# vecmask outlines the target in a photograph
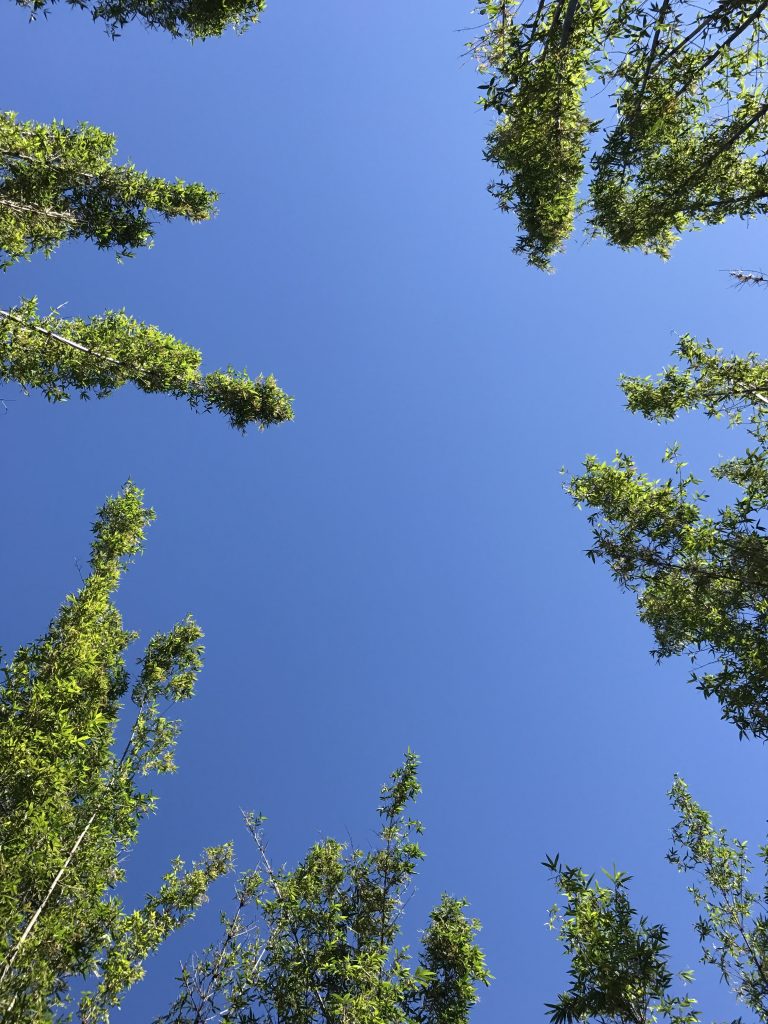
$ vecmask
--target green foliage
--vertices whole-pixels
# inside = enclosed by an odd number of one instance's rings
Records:
[[[0,381],[16,381],[25,391],[39,391],[51,402],[65,401],[72,395],[102,398],[130,382],[146,393],[167,394],[187,400],[191,407],[208,412],[214,408],[226,415],[232,427],[242,431],[253,422],[263,428],[292,418],[291,400],[278,386],[273,376],[250,379],[246,373],[231,369],[203,375],[200,371],[201,353],[154,327],[137,321],[122,312],[109,312],[89,320],[61,317],[56,310],[41,317],[35,300],[29,300],[10,310],[0,310]]]
[[[503,0],[481,5],[480,10],[491,24],[482,49],[482,69],[493,69],[486,88],[485,106],[496,110],[501,117],[487,139],[485,158],[501,170],[503,177],[488,188],[503,212],[515,212],[521,231],[514,251],[525,255],[529,264],[548,270],[551,256],[560,251],[573,228],[579,184],[583,176],[588,134],[595,129],[583,110],[583,92],[590,80],[587,58],[596,45],[609,6],[603,1],[587,5],[566,25],[564,19],[569,14],[560,3],[539,12],[535,24],[513,22]]]
[[[644,1024],[664,1020],[678,1024],[697,1024],[699,1017],[692,997],[675,995],[671,991],[675,978],[669,968],[668,935],[664,925],[650,925],[645,917],[638,917],[627,895],[628,875],[618,871],[608,874],[608,885],[602,885],[580,869],[564,866],[556,856],[545,861],[563,903],[554,905],[550,913],[550,927],[558,930],[558,936],[570,961],[570,988],[547,1007],[551,1024],[571,1024],[593,1020],[606,1024]]]
[[[83,238],[93,242],[101,249],[117,249],[120,257],[151,244],[153,236],[152,214],[167,220],[179,217],[195,222],[210,218],[217,195],[198,184],[186,184],[181,180],[170,182],[137,170],[132,164],[115,164],[116,143],[114,136],[86,123],[72,130],[61,123],[17,122],[15,113],[0,113],[0,267],[6,267],[36,252],[51,253],[64,239]]]
[[[111,598],[131,557],[137,553],[153,513],[142,505],[141,492],[131,484],[102,507],[94,525],[90,572],[77,594],[68,598],[42,638],[21,648],[2,669],[0,706],[0,1016],[6,1022],[42,1022],[61,1018],[56,1011],[76,1008],[82,978],[94,986],[79,997],[79,1017],[84,1024],[105,1021],[128,987],[142,977],[144,959],[204,901],[208,885],[231,867],[230,847],[209,849],[189,871],[177,860],[158,889],[138,911],[126,912],[114,889],[123,879],[122,857],[136,840],[139,823],[154,807],[153,794],[139,786],[142,777],[174,771],[173,752],[179,728],[163,708],[190,697],[201,662],[200,630],[190,617],[149,641],[132,685],[123,652],[137,635],[126,631]],[[115,750],[115,735],[125,693],[134,706],[132,726],[121,754]]]
[[[18,123],[14,114],[0,114],[0,267],[7,267],[35,252],[51,253],[64,239],[86,238],[102,249],[117,248],[120,257],[153,243],[152,214],[198,221],[211,216],[216,195],[198,184],[171,183],[136,170],[131,164],[114,164],[115,138],[87,124],[73,130],[57,124]],[[273,376],[252,378],[231,368],[205,375],[200,373],[201,353],[153,327],[139,322],[121,312],[109,312],[89,319],[64,319],[55,311],[40,317],[35,299],[0,313],[0,380],[18,382],[24,390],[40,390],[50,401],[61,401],[73,395],[104,397],[130,381],[145,392],[166,394],[186,399],[194,409],[221,411],[240,432],[253,422],[262,427],[292,419],[291,399],[279,388]]]
[[[127,912],[115,890],[124,879],[123,856],[135,844],[141,819],[154,809],[154,795],[139,785],[144,776],[173,772],[178,723],[167,718],[166,706],[191,698],[201,662],[200,630],[190,617],[150,640],[132,682],[123,654],[136,635],[125,630],[111,597],[154,514],[142,505],[141,493],[130,483],[117,498],[108,500],[96,519],[89,574],[78,594],[69,597],[41,639],[20,649],[3,670],[0,704],[0,1015],[9,1024],[63,1020],[74,1012],[83,1024],[103,1024],[143,973],[145,959],[205,901],[209,884],[232,868],[231,844],[209,849],[190,870],[178,859],[141,908]],[[183,970],[180,996],[161,1021],[171,1024],[201,1022],[216,1014],[232,1022],[283,1020],[359,1024],[465,1024],[477,999],[476,984],[491,979],[474,938],[480,925],[464,915],[465,902],[445,895],[432,913],[415,968],[407,947],[397,945],[406,896],[423,854],[416,839],[423,828],[407,811],[419,791],[416,756],[410,753],[381,795],[379,843],[373,851],[349,850],[331,838],[315,845],[295,870],[271,867],[258,816],[245,816],[262,863],[238,877],[235,913],[222,915],[223,937]],[[126,693],[136,710],[122,754],[115,750],[115,733]]]
[[[681,871],[693,874],[694,880],[688,889],[700,914],[695,928],[701,945],[703,963],[715,966],[721,978],[731,989],[739,1001],[753,1011],[760,1020],[768,1020],[768,889],[764,883],[760,892],[749,889],[752,867],[748,858],[746,842],[729,838],[724,830],[714,828],[709,814],[692,798],[684,781],[677,777],[669,794],[679,819],[672,831],[673,843],[667,859]],[[768,866],[768,847],[762,846],[758,852],[764,867]]]
[[[651,1024],[658,1020],[695,1024],[702,1018],[692,997],[673,992],[676,978],[688,985],[693,979],[693,971],[671,972],[667,929],[662,925],[651,925],[632,908],[627,891],[629,877],[621,872],[608,874],[608,885],[601,885],[577,868],[564,867],[557,857],[546,860],[561,899],[551,911],[550,926],[556,928],[570,962],[570,988],[548,1007],[553,1024],[594,1021],[604,1024]],[[700,945],[702,963],[714,966],[739,1003],[749,1008],[761,1022],[768,1020],[768,888],[750,889],[752,867],[745,842],[729,839],[724,830],[714,828],[710,817],[691,796],[685,783],[677,777],[669,794],[677,819],[672,831],[673,845],[666,858],[680,870],[694,876],[688,890],[700,915],[695,926]],[[768,846],[758,851],[764,867],[768,866]]]
[[[620,586],[637,594],[639,617],[653,628],[656,644],[654,653],[659,659],[686,652],[694,663],[691,678],[707,697],[716,696],[724,718],[736,724],[741,734],[768,738],[768,547],[764,519],[768,493],[768,364],[753,354],[742,357],[724,357],[720,351],[684,336],[676,348],[677,361],[656,378],[621,378],[628,409],[654,421],[672,420],[680,411],[699,409],[709,418],[725,417],[732,427],[747,431],[748,445],[742,455],[721,462],[710,470],[715,487],[736,497],[713,513],[709,496],[699,489],[700,482],[679,458],[677,445],[667,450],[664,460],[674,466],[674,474],[664,480],[652,480],[639,471],[630,455],[618,454],[610,465],[590,455],[585,462],[585,472],[572,478],[566,488],[576,504],[587,506],[594,537],[588,556],[606,562]]]
[[[268,858],[260,816],[246,815],[246,822],[260,854],[260,867],[244,873],[238,882],[235,913],[222,916],[223,937],[183,969],[179,995],[172,1008],[155,1024],[195,1024],[210,1019],[265,1024],[276,1020],[307,1024],[465,1024],[476,1000],[476,982],[488,983],[490,976],[474,937],[479,925],[464,915],[465,902],[445,896],[432,913],[417,965],[412,968],[409,948],[397,945],[405,898],[423,854],[417,841],[422,825],[408,815],[408,806],[419,792],[416,756],[410,753],[382,792],[378,847],[365,853],[328,838],[314,846],[296,869],[274,869]]]
[[[241,33],[258,21],[266,6],[266,0],[165,0],[66,0],[69,6],[89,11],[94,21],[102,21],[110,35],[115,38],[125,26],[136,20],[146,27],[166,31],[172,36],[194,41],[222,35],[229,28]],[[40,15],[46,16],[58,0],[15,0],[19,5],[29,9],[31,20]]]
[[[558,0],[536,0],[536,4],[496,0],[479,4],[487,25],[482,38],[473,46],[485,77],[483,105],[498,112],[500,119],[490,135],[486,156],[503,175],[491,188],[502,210],[514,209],[524,230],[517,247],[534,265],[546,267],[572,230],[577,191],[584,176],[585,153],[592,149],[588,197],[584,201],[589,231],[623,248],[638,248],[666,257],[681,232],[701,225],[719,223],[728,216],[751,217],[768,211],[768,103],[765,99],[767,4],[762,0],[739,3],[717,0],[696,6],[683,0],[616,0],[613,4]]]

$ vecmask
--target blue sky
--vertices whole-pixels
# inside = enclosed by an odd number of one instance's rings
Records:
[[[552,896],[540,860],[553,851],[592,870],[616,864],[635,876],[635,896],[645,914],[670,923],[677,969],[696,965],[685,885],[664,862],[670,819],[664,794],[677,770],[722,823],[756,842],[764,840],[763,749],[739,738],[685,681],[685,662],[656,667],[647,653],[651,638],[603,570],[586,561],[587,525],[561,492],[560,466],[576,469],[585,452],[634,451],[652,474],[666,442],[682,436],[694,467],[704,468],[735,441],[717,425],[686,422],[660,429],[629,418],[615,384],[619,372],[653,373],[664,364],[678,331],[692,331],[738,351],[763,348],[766,295],[732,288],[726,269],[759,266],[767,235],[764,223],[727,225],[685,238],[669,263],[574,240],[551,277],[531,270],[511,253],[516,227],[484,191],[491,170],[480,158],[487,119],[474,104],[477,82],[462,48],[477,17],[455,0],[376,6],[276,1],[250,34],[192,46],[132,27],[115,44],[81,13],[62,8],[34,25],[11,3],[0,11],[5,107],[31,119],[86,120],[118,134],[121,156],[157,174],[202,181],[221,192],[218,217],[209,224],[161,226],[155,248],[124,264],[76,243],[3,275],[2,304],[30,294],[79,316],[121,307],[205,350],[207,368],[231,364],[274,373],[296,400],[295,423],[242,438],[213,416],[195,416],[179,403],[126,391],[105,401],[56,406],[3,389],[3,643],[7,650],[42,632],[62,597],[77,585],[95,509],[130,476],[143,487],[159,518],[118,599],[127,623],[147,637],[191,610],[206,631],[207,666],[195,701],[185,709],[178,774],[160,785],[160,808],[128,863],[132,899],[152,887],[172,857],[235,835],[243,865],[252,855],[239,821],[240,807],[267,813],[272,857],[291,862],[322,834],[371,839],[378,788],[409,745],[422,756],[427,859],[408,913],[413,936],[443,890],[469,898],[496,981],[483,996],[475,1021],[545,1020],[544,1004],[563,987],[565,962],[544,925]],[[168,1004],[175,967],[215,926],[213,909],[151,962],[147,980],[128,1000],[123,1018],[146,1021]],[[704,1016],[736,1014],[724,992],[702,971]]]

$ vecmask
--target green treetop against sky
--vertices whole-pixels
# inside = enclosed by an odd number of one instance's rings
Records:
[[[263,4],[8,4],[1,18],[8,95],[0,122],[0,326],[7,491],[3,509],[6,656],[0,698],[0,865],[5,949],[0,980],[3,1019],[107,1021],[119,1005],[133,1020],[450,1024],[546,1014],[553,1022],[692,1023],[730,1012],[765,1018],[765,911],[744,844],[726,834],[760,834],[765,811],[756,795],[765,735],[765,374],[758,331],[765,305],[759,289],[737,291],[721,270],[759,265],[765,208],[764,4],[593,4],[556,0],[531,6],[443,4],[350,12],[339,4],[263,11]],[[129,477],[145,487],[160,512],[151,552],[113,596],[152,516]],[[357,810],[391,768],[375,833]],[[677,877],[662,860],[672,826],[671,866],[686,874],[699,919],[694,928]],[[638,614],[582,556],[583,547],[636,597]],[[582,227],[595,240],[557,261],[558,276],[540,275]],[[562,494],[555,468],[566,462],[569,495],[586,511],[593,540]],[[428,858],[410,808],[423,783]],[[545,935],[548,873],[558,894],[549,921],[567,959]],[[98,507],[88,568],[81,529]],[[202,661],[200,620],[207,630],[206,672],[190,703]],[[187,416],[169,397],[224,416]],[[605,876],[572,866],[614,864]]]

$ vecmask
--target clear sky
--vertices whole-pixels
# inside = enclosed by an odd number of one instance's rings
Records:
[[[261,24],[247,35],[192,46],[132,27],[115,43],[85,15],[63,7],[33,25],[13,3],[0,8],[4,106],[32,119],[86,120],[118,134],[121,157],[157,174],[201,181],[221,192],[218,217],[209,224],[161,226],[155,248],[124,264],[77,243],[2,276],[2,306],[30,293],[74,316],[120,307],[205,350],[208,369],[229,364],[272,373],[295,398],[296,422],[242,438],[214,416],[197,416],[173,400],[126,391],[105,401],[54,406],[6,387],[0,411],[3,645],[7,651],[42,632],[63,596],[77,586],[95,509],[130,476],[144,489],[159,518],[118,599],[127,624],[147,637],[192,610],[206,632],[207,665],[196,699],[185,708],[178,774],[162,782],[160,807],[128,862],[128,901],[150,889],[176,853],[191,859],[205,845],[236,836],[242,865],[252,859],[239,808],[264,811],[274,860],[293,862],[320,835],[349,835],[362,846],[372,837],[378,788],[409,745],[422,756],[426,860],[408,914],[413,936],[442,890],[469,898],[495,980],[475,1014],[478,1024],[545,1020],[544,1004],[563,988],[565,961],[544,925],[552,894],[539,861],[553,851],[592,870],[615,864],[635,876],[634,895],[647,915],[670,923],[676,970],[696,965],[685,884],[663,860],[671,820],[664,794],[677,770],[722,823],[756,843],[764,839],[764,749],[744,742],[685,681],[687,663],[655,667],[631,601],[583,557],[588,527],[561,492],[560,466],[577,469],[585,452],[634,451],[653,475],[666,442],[682,436],[694,467],[703,469],[735,442],[720,426],[692,421],[660,429],[629,418],[615,384],[619,372],[653,373],[664,364],[677,332],[692,331],[737,351],[762,348],[768,296],[732,288],[725,269],[760,266],[768,234],[765,223],[729,225],[687,237],[668,263],[575,240],[551,277],[529,269],[511,253],[516,228],[484,191],[491,172],[480,156],[488,119],[475,105],[477,80],[462,48],[478,19],[458,0],[366,4],[273,0]],[[175,966],[216,927],[210,911],[151,962],[147,981],[126,1001],[125,1020],[150,1020],[172,997]],[[700,987],[705,1018],[738,1012],[709,975]]]

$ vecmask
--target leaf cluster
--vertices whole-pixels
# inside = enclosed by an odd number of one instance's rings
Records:
[[[6,267],[36,252],[50,253],[67,239],[84,238],[102,249],[116,249],[122,258],[151,244],[154,235],[153,214],[167,221],[179,217],[196,223],[212,216],[217,195],[198,183],[170,182],[138,170],[131,163],[116,164],[116,137],[86,123],[72,129],[56,121],[46,124],[18,121],[12,112],[0,113],[0,267]]]
[[[593,535],[589,558],[606,562],[620,586],[637,594],[638,616],[652,628],[656,643],[654,653],[659,659],[686,652],[694,665],[691,678],[707,697],[717,698],[724,718],[736,724],[741,734],[768,737],[768,541],[764,514],[768,503],[768,403],[765,399],[768,365],[755,355],[726,357],[711,345],[685,335],[676,348],[677,361],[655,379],[623,377],[621,383],[629,409],[653,421],[671,421],[680,411],[700,409],[709,418],[722,418],[748,436],[744,454],[722,461],[710,470],[714,487],[735,497],[713,512],[712,501],[673,446],[665,452],[664,461],[674,467],[673,475],[657,481],[640,472],[631,456],[619,453],[611,464],[589,455],[582,474],[572,477],[566,488],[576,504],[587,507]]]
[[[699,1016],[694,1008],[695,1000],[688,996],[674,994],[672,989],[675,978],[669,967],[668,936],[664,925],[650,925],[646,917],[639,917],[629,899],[627,887],[631,877],[619,871],[607,874],[607,886],[577,868],[564,865],[556,855],[544,861],[561,900],[550,912],[549,926],[556,931],[565,953],[570,959],[569,988],[547,1007],[551,1024],[572,1024],[594,1020],[603,1024],[647,1024],[661,1020],[676,1024],[698,1024]]]
[[[488,139],[486,157],[502,174],[489,188],[503,210],[514,210],[523,229],[516,251],[524,253],[532,264],[546,268],[572,231],[577,211],[584,209],[588,231],[622,248],[637,248],[666,257],[681,232],[733,216],[752,217],[768,211],[768,103],[765,98],[767,4],[763,1],[710,0],[702,5],[682,0],[618,0],[590,4],[582,0],[538,0],[534,3],[494,0],[479,5],[487,27],[473,47],[484,79],[482,105],[500,116]]]
[[[8,310],[0,310],[0,380],[17,382],[25,392],[39,391],[51,402],[62,402],[73,396],[104,398],[130,382],[146,393],[165,394],[186,400],[194,410],[222,412],[234,428],[243,432],[250,423],[262,428],[294,418],[290,400],[272,376],[252,378],[231,368],[203,375],[200,370],[202,353],[154,327],[140,322],[121,311],[110,311],[87,320],[61,317],[55,309],[43,317],[39,313],[34,298]]]
[[[670,863],[694,878],[688,889],[699,912],[696,929],[702,950],[702,962],[716,967],[721,978],[731,989],[739,1001],[746,1006],[762,1021],[768,1020],[768,886],[764,883],[759,892],[751,887],[752,865],[748,857],[747,842],[729,838],[725,830],[714,828],[710,815],[692,797],[684,781],[677,777],[670,792],[672,805],[679,818],[672,831],[673,844],[667,856]],[[768,847],[761,846],[758,854],[764,870],[768,867]]]
[[[667,928],[638,915],[629,898],[627,875],[619,871],[607,873],[607,884],[601,884],[577,868],[566,867],[556,856],[545,861],[559,895],[549,920],[570,960],[568,989],[548,1008],[552,1024],[595,1021],[599,1024],[648,1024],[662,1020],[684,1024],[696,1024],[701,1018],[694,997],[674,990],[677,983],[691,984],[693,971],[671,972]],[[768,1021],[768,889],[764,883],[759,891],[751,886],[752,867],[745,842],[729,838],[725,830],[714,828],[710,815],[693,799],[684,781],[676,776],[669,796],[676,815],[668,861],[693,879],[688,888],[699,914],[695,927],[701,950],[701,963],[714,966],[739,1003],[749,1009],[759,1021]],[[764,870],[768,865],[768,847],[758,850]]]
[[[178,999],[155,1024],[194,1024],[208,1019],[265,1024],[282,1020],[310,1024],[464,1024],[477,998],[476,985],[490,981],[483,956],[474,939],[479,923],[464,916],[465,902],[445,895],[432,913],[415,967],[408,947],[397,944],[404,908],[422,852],[417,840],[422,825],[408,815],[408,806],[418,793],[417,758],[411,752],[382,791],[378,844],[370,851],[351,849],[331,838],[316,844],[295,869],[274,868],[269,860],[260,816],[246,815],[246,822],[259,854],[259,866],[242,874],[238,882],[235,912],[222,918],[222,938],[183,969]]]
[[[497,111],[499,119],[487,139],[484,157],[501,171],[503,176],[488,187],[503,212],[514,211],[521,231],[514,250],[539,269],[549,269],[551,255],[561,251],[572,228],[577,206],[577,194],[588,148],[587,137],[594,129],[584,109],[583,93],[591,78],[587,58],[596,45],[609,7],[601,0],[575,19],[575,3],[539,7],[535,25],[515,22],[504,3],[481,4],[481,12],[492,24],[482,48],[482,68],[491,74],[484,88],[483,106]]]
[[[115,137],[87,124],[72,130],[59,123],[18,122],[13,113],[0,113],[0,267],[7,268],[39,251],[49,256],[64,240],[85,238],[103,249],[116,249],[119,257],[131,256],[135,250],[153,244],[155,216],[200,221],[211,217],[216,194],[195,183],[171,182],[140,172],[131,164],[115,164]],[[17,382],[25,392],[40,391],[51,401],[63,401],[75,392],[82,398],[105,397],[129,382],[148,393],[162,393],[185,399],[196,410],[222,412],[234,428],[243,432],[251,422],[263,427],[292,419],[291,399],[279,388],[273,376],[250,378],[245,371],[229,369],[202,375],[200,353],[157,328],[135,320],[122,311],[84,319],[64,319],[55,311],[40,317],[35,299],[0,312],[0,380]]]
[[[137,21],[147,28],[165,31],[173,37],[194,41],[220,36],[229,28],[241,34],[258,21],[266,6],[266,0],[66,0],[68,6],[89,12],[94,21],[102,22],[110,35],[115,39],[129,23]],[[59,0],[16,0],[18,5],[29,10],[32,21],[40,15],[46,16]]]

